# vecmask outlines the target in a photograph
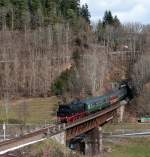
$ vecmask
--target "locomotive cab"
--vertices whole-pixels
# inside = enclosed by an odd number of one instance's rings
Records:
[[[67,121],[67,116],[71,115],[72,113],[71,114],[71,110],[69,106],[70,105],[59,105],[59,107],[57,113],[57,120],[60,122],[66,123]]]

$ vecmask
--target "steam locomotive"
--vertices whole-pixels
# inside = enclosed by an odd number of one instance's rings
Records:
[[[101,96],[99,96],[83,100],[71,102],[70,104],[59,105],[59,107],[57,113],[57,118],[59,122],[66,123],[74,122],[76,120],[82,118],[98,111],[100,111],[110,106],[111,105],[115,104],[120,101],[126,99],[131,99],[132,97],[132,93],[131,89],[128,85],[127,83],[123,82],[116,88],[109,93],[105,95]]]

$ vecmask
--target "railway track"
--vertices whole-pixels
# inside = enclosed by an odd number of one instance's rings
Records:
[[[65,125],[63,124],[58,124],[60,123],[56,124],[52,126],[48,126],[46,127],[35,131],[24,135],[16,138],[7,140],[2,142],[0,142],[0,155],[7,153],[9,151],[17,149],[25,146],[28,145],[41,141],[46,139],[45,136],[47,135],[52,136],[59,133],[60,132],[61,132],[65,129]]]

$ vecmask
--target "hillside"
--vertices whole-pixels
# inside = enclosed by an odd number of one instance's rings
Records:
[[[82,157],[84,156],[80,155],[79,154],[69,150],[69,149],[64,146],[59,144],[60,143],[55,143],[57,142],[50,140],[46,140],[48,141],[41,142],[38,144],[37,144],[23,148],[14,152],[13,151],[13,155],[17,156],[18,157],[40,157],[38,156],[43,157]],[[7,155],[3,157],[8,157]]]
[[[104,132],[131,131],[144,131],[149,129],[149,125],[137,124],[138,119],[142,117],[150,117],[150,25],[131,22],[125,24],[121,23],[120,19],[109,10],[105,11],[103,16],[94,22],[91,19],[91,15],[88,4],[82,4],[80,0],[0,0],[0,134],[3,135],[3,123],[6,123],[6,136],[9,138],[17,137],[48,125],[52,125],[57,122],[57,109],[60,104],[66,104],[74,100],[84,99],[107,94],[115,88],[123,81],[126,80],[132,89],[134,97],[126,106],[124,120],[122,124],[115,124],[115,121],[103,127]],[[150,150],[149,142],[150,138],[137,138],[131,139],[109,139],[109,141],[104,141],[104,152],[103,157],[149,157]],[[16,151],[13,154],[19,157],[82,157],[76,152],[74,152],[55,142],[49,139],[45,141]],[[113,96],[111,98],[106,97],[102,103],[109,105],[112,100],[117,98]],[[73,117],[78,110],[71,111],[66,108],[65,116],[69,114]],[[94,104],[89,104],[89,107],[98,103],[93,100]],[[88,111],[85,115],[93,114]],[[81,109],[85,112],[85,105]],[[98,8],[101,12],[103,8]],[[99,111],[100,106],[95,112]]]
[[[125,25],[120,22],[116,15],[114,17],[110,11],[106,11],[102,20],[97,23],[95,27],[91,24],[90,15],[87,4],[81,6],[79,0],[62,0],[58,3],[54,0],[27,0],[2,0],[0,3],[0,83],[0,93],[2,104],[9,104],[18,97],[23,97],[27,98],[36,97],[49,97],[54,95],[61,96],[61,100],[65,102],[78,98],[83,98],[95,95],[100,95],[110,91],[113,86],[119,81],[126,79],[130,80],[137,94],[141,94],[144,86],[149,82],[149,61],[148,57],[149,51],[149,35],[150,30],[149,26],[136,23],[135,24],[131,23]],[[132,106],[135,106],[135,101]],[[7,105],[2,105],[6,107],[7,109]]]

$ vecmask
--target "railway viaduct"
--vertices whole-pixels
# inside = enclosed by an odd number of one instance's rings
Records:
[[[79,145],[78,150],[84,154],[89,155],[93,155],[93,151],[94,153],[98,153],[102,151],[102,126],[110,121],[116,117],[117,117],[118,121],[122,121],[123,111],[124,105],[128,103],[124,101],[122,101],[110,107],[83,118],[75,121],[74,123],[68,124],[58,124],[44,128],[17,138],[8,140],[6,141],[0,142],[0,155],[26,146],[29,145],[42,141],[48,138],[51,138],[58,141],[59,143],[67,145],[71,144],[72,141],[77,140],[80,136],[84,134],[86,136],[83,141]]]

